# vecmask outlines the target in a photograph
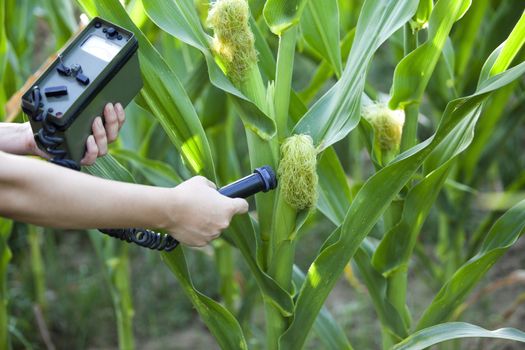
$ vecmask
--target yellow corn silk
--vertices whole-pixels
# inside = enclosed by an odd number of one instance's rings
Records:
[[[363,107],[362,116],[374,127],[375,139],[377,144],[383,152],[386,152],[398,150],[401,141],[402,131],[405,119],[405,114],[403,110],[393,110],[388,107],[387,103],[380,102]]]
[[[316,170],[317,158],[317,152],[312,139],[309,135],[295,135],[286,139],[281,146],[281,154],[282,158],[279,165],[278,172],[281,192],[285,200],[289,205],[297,210],[301,210],[313,207],[317,200],[317,192],[318,176]]]
[[[249,18],[250,16],[248,3],[244,0],[219,0],[213,4],[209,12],[207,22],[210,27],[214,30],[214,37],[212,45],[212,49],[222,62],[227,74],[232,80],[236,84],[243,82],[249,70],[257,61],[257,52],[254,45],[254,37],[249,26]]]

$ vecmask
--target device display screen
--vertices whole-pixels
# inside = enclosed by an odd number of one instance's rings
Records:
[[[118,53],[120,51],[121,47],[117,45],[110,41],[95,35],[91,35],[81,46],[82,50],[98,58],[107,62],[111,61]]]

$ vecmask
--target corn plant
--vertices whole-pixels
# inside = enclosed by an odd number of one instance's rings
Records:
[[[222,185],[257,166],[270,165],[277,169],[280,184],[276,192],[257,195],[253,213],[237,217],[214,249],[222,285],[218,302],[196,288],[185,258],[191,251],[183,246],[162,256],[222,349],[300,349],[306,346],[309,334],[315,332],[326,349],[352,349],[352,334],[346,334],[323,305],[350,262],[367,290],[381,325],[382,345],[385,349],[422,349],[445,341],[469,337],[491,337],[525,342],[525,332],[510,328],[492,331],[456,320],[463,302],[503,254],[517,241],[525,229],[525,200],[500,203],[506,212],[493,211],[471,232],[466,232],[466,218],[472,217],[476,206],[474,190],[486,184],[484,176],[501,183],[507,192],[519,195],[525,185],[523,169],[501,168],[498,144],[515,130],[523,113],[525,17],[520,1],[460,0],[345,0],[217,0],[212,2],[185,0],[135,0],[123,5],[117,0],[76,0],[88,16],[100,16],[133,31],[139,40],[139,53],[144,87],[132,108],[139,112],[127,120],[142,142],[125,142],[89,170],[94,175],[171,187],[189,176],[201,174]],[[120,313],[119,341],[121,348],[132,348],[130,285],[112,275],[117,270],[127,277],[126,250],[116,252],[115,244],[94,236],[94,243],[113,283],[112,295]],[[432,276],[437,293],[417,321],[407,306],[408,273],[414,260],[422,263]],[[320,233],[323,241],[305,272],[296,265],[296,250],[318,216],[324,216],[335,229]],[[381,88],[371,83],[377,57],[386,45],[394,57],[391,86]],[[439,220],[438,264],[424,255],[422,241],[425,221],[434,214]],[[257,335],[251,322],[255,293],[262,299],[265,318],[264,338]],[[254,287],[243,292],[233,277],[238,262],[233,257],[240,256],[250,271],[246,278]],[[316,67],[306,73],[293,71],[300,58]],[[295,82],[307,78],[306,86],[298,92]],[[500,27],[507,26],[509,30],[498,36]],[[137,114],[152,115],[154,122]]]
[[[459,304],[500,256],[523,233],[525,202],[520,202],[496,221],[473,257],[456,268],[418,322],[413,322],[406,303],[408,265],[423,224],[457,161],[474,139],[474,131],[490,96],[506,88],[521,76],[525,67],[518,57],[523,43],[524,16],[520,19],[506,41],[490,54],[483,66],[474,92],[461,97],[456,92],[445,103],[432,136],[423,142],[418,142],[418,121],[422,99],[441,60],[450,65],[451,54],[449,36],[455,23],[469,10],[476,12],[469,1],[364,1],[357,24],[350,32],[351,49],[343,66],[337,1],[253,1],[251,13],[245,0],[220,0],[213,3],[207,15],[199,15],[192,1],[149,1],[142,4],[149,18],[160,28],[201,53],[202,64],[198,64],[192,74],[197,76],[206,70],[212,90],[229,97],[227,107],[240,117],[245,130],[249,161],[252,167],[268,164],[278,168],[280,183],[277,193],[256,196],[257,219],[246,216],[235,219],[224,238],[238,249],[247,263],[263,297],[266,319],[266,348],[296,349],[303,347],[311,327],[336,335],[334,348],[351,348],[350,343],[338,327],[318,313],[348,262],[353,258],[368,288],[382,326],[384,348],[422,348],[421,338],[426,346],[462,336],[465,332],[473,336],[495,336],[524,341],[523,334],[517,330],[504,330],[491,333],[465,323],[445,323]],[[216,163],[231,164],[233,150],[223,150],[206,132],[194,106],[199,97],[186,92],[181,81],[141,32],[118,2],[80,0],[80,4],[91,15],[100,15],[134,30],[140,42],[140,56],[145,86],[137,102],[157,118],[191,173],[204,175],[216,181],[225,181],[224,171],[217,171]],[[183,286],[204,321],[222,348],[248,348],[245,333],[231,311],[194,289],[184,258],[184,248],[162,256]],[[377,104],[364,95],[367,71],[374,54],[382,44],[404,27],[404,57],[396,66],[389,100]],[[353,196],[333,145],[359,129],[366,137],[366,145],[376,170]],[[305,276],[294,276],[294,257],[301,227],[314,206],[337,226],[321,247]],[[337,80],[326,93],[308,106],[292,88],[292,73],[298,40],[320,60],[326,79],[313,80],[312,92],[334,74]],[[366,237],[381,218],[385,222],[382,238],[377,244]],[[459,74],[467,68],[469,48],[463,48]],[[276,60],[269,44],[273,34],[278,40]],[[222,131],[233,126],[227,117],[222,123]],[[225,144],[234,135],[224,131]],[[205,99],[204,103],[217,104],[217,98]],[[455,78],[453,66],[448,72]]]

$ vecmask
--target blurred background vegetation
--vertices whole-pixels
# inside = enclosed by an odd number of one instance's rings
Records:
[[[121,251],[129,256],[135,347],[142,349],[218,348],[176,280],[161,261],[158,253],[135,247],[117,248],[117,257],[105,254],[96,232],[75,232],[36,228],[15,222],[8,242],[13,257],[7,268],[8,329],[14,349],[50,349],[110,349],[118,347],[117,326],[111,279],[112,268]],[[499,121],[485,140],[475,141],[473,148],[479,147],[479,162],[473,165],[472,173],[457,176],[465,182],[447,182],[447,194],[440,197],[423,228],[409,272],[408,303],[414,314],[419,315],[442,284],[472,253],[480,242],[476,238],[481,222],[486,229],[505,210],[525,196],[525,80],[520,79],[490,112],[501,114]],[[5,33],[8,44],[7,67],[0,81],[4,87],[0,105],[7,105],[6,118],[18,121],[24,120],[18,109],[17,92],[43,62],[54,55],[78,29],[82,12],[73,0],[1,0],[0,4],[5,5]],[[474,91],[482,64],[488,56],[509,34],[525,8],[523,0],[483,1],[484,11],[472,10],[453,28],[451,42],[470,42],[473,53],[463,60],[456,60],[452,75],[446,59],[440,59],[421,106],[420,140],[432,135],[436,122],[436,111],[441,111],[449,100]],[[456,318],[491,329],[506,326],[522,329],[525,322],[525,244],[522,239],[498,263],[459,310]],[[126,109],[127,121],[118,143],[113,146],[112,154],[124,163],[139,182],[172,185],[173,179],[164,165],[172,167],[185,177],[189,175],[156,121],[147,111],[133,103]],[[189,92],[208,135],[220,135],[221,128],[216,121],[226,109],[215,89],[194,91],[196,65],[202,64],[199,53],[158,28],[148,19],[139,0],[125,1],[132,18],[164,57]],[[355,349],[373,349],[381,347],[380,326],[366,288],[350,265],[326,302],[329,309],[351,339]],[[232,286],[221,285],[217,250],[209,247],[187,253],[188,262],[196,287],[215,299],[220,299],[222,288],[233,288],[231,301],[249,309],[259,296],[249,290],[256,288],[242,259],[236,257]],[[389,91],[395,66],[403,56],[403,34],[401,29],[379,50],[370,66],[366,91],[374,99]],[[356,191],[374,170],[357,132],[336,145],[336,151]],[[296,263],[305,271],[334,225],[321,214],[311,216],[303,229],[309,232],[298,247]],[[294,89],[304,97],[309,95],[308,86],[322,59],[301,39],[294,67]],[[342,38],[355,26],[362,0],[340,0]],[[496,340],[469,340],[461,348],[473,349],[519,349]],[[239,130],[240,139],[236,144],[242,172],[250,171],[241,124],[234,120],[233,130]],[[258,306],[250,315],[254,338],[264,338],[263,308]],[[475,198],[467,209],[452,200],[454,196]],[[202,18],[206,18],[208,1],[195,0]],[[325,87],[313,94],[320,97],[335,81],[328,78]],[[307,347],[314,349],[322,347],[314,334]],[[260,1],[250,1],[253,13],[261,13]],[[278,39],[267,36],[273,52],[277,51]],[[144,159],[160,160],[164,164],[152,163],[146,171]],[[144,148],[142,142],[146,137],[154,144]],[[210,99],[214,100],[213,110],[208,110]],[[453,235],[443,227],[452,227]],[[510,195],[502,200],[501,193]],[[217,241],[215,248],[225,243]]]

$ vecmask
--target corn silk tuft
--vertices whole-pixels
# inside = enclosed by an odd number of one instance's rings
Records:
[[[250,68],[257,63],[257,52],[255,49],[255,42],[253,34],[249,26],[249,6],[246,0],[217,0],[212,6],[209,12],[207,20],[208,25],[214,30],[214,36],[212,44],[212,50],[222,61],[225,66],[226,73],[232,80],[236,84],[242,83],[245,79]]]
[[[317,192],[318,178],[316,170],[317,156],[317,152],[312,139],[309,135],[295,135],[286,139],[281,146],[281,152],[282,156],[278,170],[280,191],[286,201],[289,205],[297,210],[301,210],[314,207],[318,196]]]
[[[362,114],[365,119],[373,126],[375,135],[376,143],[378,144],[382,151],[389,151],[398,150],[400,145],[403,127],[405,119],[405,115],[403,110],[391,110],[386,103],[380,102],[378,103],[363,107]]]

